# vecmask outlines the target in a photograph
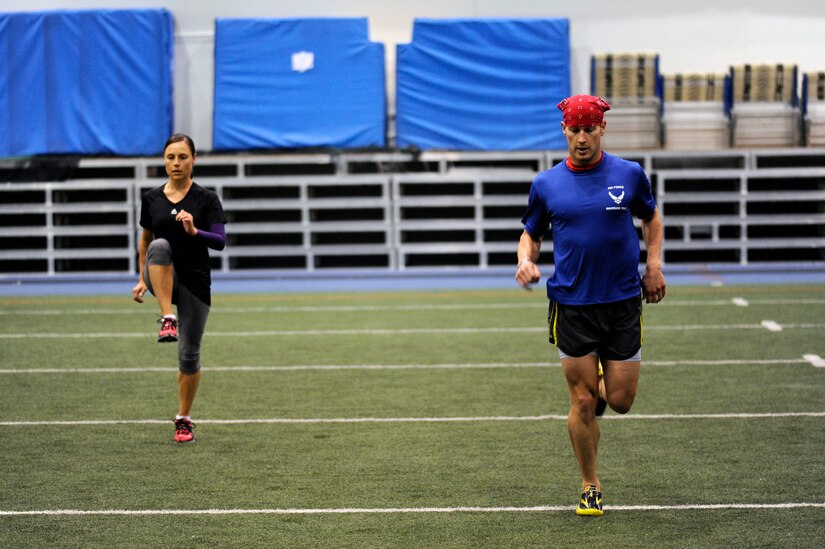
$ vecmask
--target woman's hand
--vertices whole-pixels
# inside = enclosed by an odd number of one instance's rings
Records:
[[[180,210],[177,215],[175,219],[183,224],[184,229],[187,234],[191,236],[195,236],[198,232],[194,224],[194,219],[192,215],[184,210]]]
[[[147,290],[147,286],[142,278],[141,278],[136,286],[132,290],[133,297],[134,301],[139,303],[143,303],[143,298]]]

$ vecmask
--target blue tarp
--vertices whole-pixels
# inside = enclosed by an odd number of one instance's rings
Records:
[[[303,19],[216,19],[215,46],[215,87],[213,148],[219,150],[322,147],[352,148],[385,145],[386,106],[384,44],[369,42],[367,18],[310,18]]]
[[[561,113],[554,106],[570,93],[569,20],[562,19],[415,19],[412,43],[397,46],[396,140],[399,147],[415,146],[424,149],[502,150],[534,150],[567,148],[560,130]]]
[[[144,10],[107,10],[0,13],[0,123],[0,156],[25,156],[43,154],[77,154],[152,155],[160,153],[173,125],[173,21],[170,13],[163,9]]]

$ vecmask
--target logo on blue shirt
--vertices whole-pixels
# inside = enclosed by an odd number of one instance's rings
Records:
[[[624,186],[609,186],[608,189],[608,193],[611,199],[614,201],[617,206],[621,205],[621,203],[625,196]],[[606,210],[625,210],[628,208],[619,206],[621,207],[608,207],[607,206]],[[621,193],[617,196],[611,191],[615,189],[621,189]]]

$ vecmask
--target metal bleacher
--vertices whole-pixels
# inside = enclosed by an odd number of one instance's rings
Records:
[[[485,152],[387,151],[297,154],[202,155],[195,166],[195,181],[218,191],[228,216],[228,248],[213,255],[214,269],[226,273],[263,270],[305,272],[352,268],[410,272],[420,268],[488,268],[512,266],[530,184],[536,174],[565,159],[566,151]],[[618,154],[641,163],[650,176],[665,222],[664,261],[668,264],[732,264],[802,262],[825,266],[825,148],[701,151],[630,151]],[[140,193],[165,181],[163,162],[156,158],[83,158],[58,161],[7,160],[0,168],[0,254],[0,276],[55,275],[86,273],[136,274]],[[549,239],[542,248],[547,259],[553,243]]]

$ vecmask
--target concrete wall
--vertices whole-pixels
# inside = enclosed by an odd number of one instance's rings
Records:
[[[590,91],[589,63],[591,54],[610,52],[659,52],[661,72],[725,72],[730,64],[755,63],[780,63],[797,64],[802,72],[825,70],[825,3],[820,0],[792,0],[784,2],[761,0],[694,0],[687,2],[669,2],[665,0],[594,0],[576,3],[553,0],[292,0],[119,0],[2,0],[0,12],[64,9],[136,8],[166,7],[174,14],[176,43],[175,102],[176,131],[188,132],[204,152],[212,147],[213,52],[214,18],[221,17],[274,18],[295,17],[369,17],[371,40],[386,44],[387,86],[390,113],[394,112],[395,45],[411,41],[413,19],[417,17],[440,18],[565,17],[571,20],[571,76],[574,93]]]

